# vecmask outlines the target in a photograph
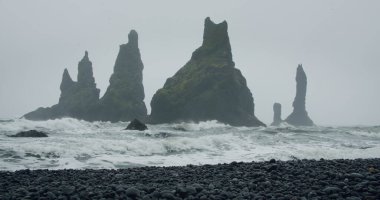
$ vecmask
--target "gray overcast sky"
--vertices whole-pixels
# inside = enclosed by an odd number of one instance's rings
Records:
[[[53,0],[0,0],[0,118],[18,117],[41,106],[50,106],[58,102],[60,93],[59,86],[64,68],[68,68],[71,76],[76,79],[78,63],[87,49],[93,65],[95,79],[102,96],[107,86],[120,45],[126,43],[130,29],[136,29],[139,34],[139,44],[144,66],[145,103],[150,111],[150,101],[156,90],[162,87],[166,79],[171,76],[190,59],[192,52],[201,45],[204,19],[208,16],[216,23],[226,20],[229,26],[229,33],[234,61],[245,77],[255,99],[255,115],[266,123],[271,123],[273,114],[272,106],[275,101],[283,105],[283,118],[290,114],[295,93],[295,76],[297,64],[302,63],[308,76],[307,111],[316,124],[327,125],[380,125],[380,64],[380,0],[294,0],[260,1],[246,0],[180,1],[176,0],[146,1],[67,0],[63,1]]]

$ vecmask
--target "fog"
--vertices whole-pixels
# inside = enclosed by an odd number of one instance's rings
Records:
[[[87,49],[92,62],[95,79],[102,96],[106,89],[120,45],[127,42],[129,30],[134,29],[139,33],[139,45],[144,67],[145,103],[150,111],[150,101],[156,90],[162,87],[166,79],[171,76],[190,59],[192,52],[201,45],[202,41],[204,19],[209,16],[216,24],[226,20],[228,24],[233,57],[237,68],[241,70],[255,99],[255,115],[266,124],[271,123],[273,116],[272,103],[277,102],[282,104],[283,119],[292,112],[292,104],[295,94],[295,77],[297,65],[301,62],[308,77],[306,109],[315,123],[321,125],[380,125],[380,78],[380,22],[380,1],[334,0],[313,1],[309,0],[265,1],[240,0],[186,1],[169,0],[157,1],[145,1],[67,0],[63,1],[41,0],[26,1],[12,0],[0,0],[0,118],[18,117],[41,106],[46,107],[57,103],[60,95],[59,85],[64,68],[68,68],[72,78],[76,79],[78,63]]]

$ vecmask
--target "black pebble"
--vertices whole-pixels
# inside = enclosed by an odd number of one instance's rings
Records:
[[[12,172],[0,171],[0,199],[89,199],[347,199],[351,200],[364,199],[380,199],[380,158],[375,159],[337,160],[305,160],[277,161],[273,159],[268,162],[252,162],[248,163],[236,162],[229,164],[207,165],[200,166],[192,165],[181,167],[147,167],[113,170],[94,170],[90,169],[82,170],[23,170]]]

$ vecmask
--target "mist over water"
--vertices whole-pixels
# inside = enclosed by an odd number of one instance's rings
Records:
[[[265,161],[273,158],[281,160],[302,159],[338,159],[369,158],[380,157],[380,126],[342,127],[324,127],[320,126],[308,127],[296,127],[285,125],[278,127],[234,127],[213,121],[209,121],[197,123],[187,123],[150,125],[148,130],[144,132],[123,130],[129,122],[110,123],[106,122],[89,122],[68,118],[54,120],[42,121],[31,121],[23,119],[0,120],[0,170],[39,169],[62,169],[66,168],[81,169],[91,168],[96,169],[105,168],[109,169],[134,167],[139,166],[181,166],[189,164],[207,164],[228,163],[234,161]],[[50,136],[46,138],[12,138],[7,136],[21,131],[35,129],[47,132]]]
[[[307,109],[311,118],[319,125],[376,125],[380,123],[379,112],[380,95],[378,91],[380,70],[378,59],[380,52],[380,28],[378,21],[379,17],[380,1],[335,0],[309,1],[298,0],[276,1],[236,1],[220,0],[181,2],[173,0],[161,1],[120,1],[86,0],[48,1],[44,0],[24,1],[0,0],[0,24],[2,28],[0,35],[0,117],[18,117],[41,106],[45,107],[53,105],[58,101],[60,93],[59,86],[64,68],[68,69],[72,77],[76,77],[78,61],[82,58],[84,51],[88,50],[93,66],[94,77],[102,96],[106,91],[120,45],[126,43],[131,29],[135,29],[139,34],[139,42],[144,69],[144,77],[145,103],[150,110],[149,104],[156,91],[163,86],[167,78],[171,76],[188,61],[192,53],[202,42],[203,19],[208,16],[217,23],[227,20],[234,62],[245,77],[255,100],[255,115],[265,123],[272,123],[272,106],[275,101],[283,105],[283,118],[291,113],[295,92],[295,71],[298,63],[302,63],[308,76]]]

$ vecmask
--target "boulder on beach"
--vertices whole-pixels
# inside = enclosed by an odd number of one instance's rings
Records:
[[[48,137],[47,133],[41,131],[33,130],[29,130],[27,131],[22,131],[14,135],[8,136],[11,137]]]
[[[221,122],[235,126],[265,126],[265,124],[258,120],[254,114],[254,100],[251,92],[247,86],[246,80],[240,71],[236,68],[232,58],[231,48],[228,33],[228,26],[226,21],[216,25],[210,18],[206,18],[204,24],[203,44],[197,50],[193,52],[191,59],[172,77],[167,79],[163,87],[156,92],[151,102],[151,110],[150,123],[167,123],[183,121],[196,121],[217,120]]]
[[[279,103],[274,103],[273,108],[274,114],[273,121],[271,125],[273,126],[277,126],[280,125],[281,121],[282,123],[281,114],[281,104]]]
[[[314,124],[313,122],[308,115],[307,111],[306,110],[306,97],[307,83],[307,79],[306,74],[303,69],[302,64],[300,64],[297,69],[296,80],[296,95],[293,104],[293,112],[284,120],[288,123],[295,126],[313,126]]]
[[[146,130],[148,129],[146,125],[138,120],[139,119],[135,119],[130,122],[125,130],[137,130],[141,131]]]
[[[114,71],[109,81],[110,83],[104,95],[100,100],[98,108],[98,120],[115,122],[118,121],[129,121],[135,118],[144,119],[147,117],[147,110],[144,101],[145,96],[143,82],[143,73],[142,73],[144,66],[141,59],[140,51],[138,45],[138,35],[135,30],[131,30],[128,36],[128,43],[120,45],[120,49],[114,66]]]

